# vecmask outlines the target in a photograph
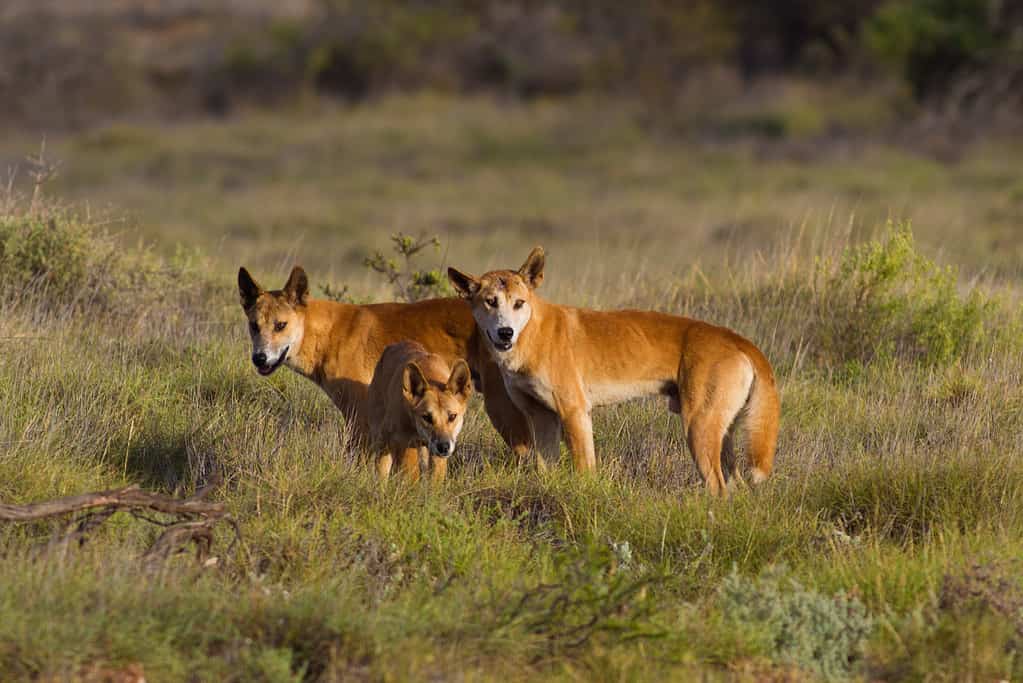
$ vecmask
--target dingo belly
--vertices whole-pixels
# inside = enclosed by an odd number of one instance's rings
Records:
[[[660,380],[642,380],[638,381],[618,382],[604,382],[587,384],[587,398],[593,406],[609,405],[641,397],[669,393],[670,384]]]

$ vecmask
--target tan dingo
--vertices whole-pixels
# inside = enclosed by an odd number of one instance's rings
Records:
[[[396,303],[355,305],[309,298],[307,276],[301,268],[295,267],[283,289],[268,291],[258,285],[244,267],[239,270],[238,283],[242,306],[247,317],[253,346],[252,361],[261,375],[268,375],[284,365],[315,382],[353,423],[359,438],[369,434],[366,412],[367,391],[376,366],[386,346],[406,339],[418,342],[450,364],[465,358],[470,368],[478,375],[488,416],[507,443],[519,454],[531,449],[528,423],[507,395],[499,370],[481,343],[469,306],[459,299],[435,299],[406,304]]]
[[[470,371],[465,361],[458,359],[451,370],[442,357],[430,353],[418,342],[404,341],[387,346],[377,365],[368,390],[367,407],[372,442],[378,454],[377,469],[382,480],[388,477],[394,460],[398,457],[403,472],[413,480],[418,479],[420,468],[418,449],[426,446],[429,452],[433,481],[445,479],[448,458],[453,454],[472,390]]]
[[[474,318],[499,366],[513,402],[528,416],[541,455],[558,454],[560,417],[577,471],[595,469],[591,408],[657,393],[669,397],[669,409],[681,414],[688,445],[710,493],[727,496],[727,476],[737,473],[732,440],[741,425],[745,430],[754,483],[767,479],[773,465],[781,405],[769,361],[753,344],[730,330],[700,321],[662,313],[630,310],[604,312],[562,306],[542,300],[534,291],[542,283],[545,259],[543,249],[536,247],[519,271],[499,270],[475,277],[451,268],[448,276],[459,294],[471,302]]]

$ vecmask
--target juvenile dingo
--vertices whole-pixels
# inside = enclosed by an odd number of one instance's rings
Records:
[[[478,374],[487,413],[497,430],[517,454],[527,453],[531,446],[528,424],[507,395],[499,370],[482,345],[469,306],[459,299],[435,299],[406,304],[396,303],[356,305],[309,298],[307,276],[301,268],[295,267],[283,289],[268,291],[258,285],[244,267],[239,270],[238,281],[241,303],[247,317],[253,348],[251,360],[261,375],[269,375],[283,364],[316,383],[352,422],[359,437],[369,435],[366,414],[366,393],[379,358],[387,345],[406,339],[418,342],[450,364],[465,358],[471,369]]]
[[[536,247],[518,271],[496,270],[476,278],[450,267],[448,275],[457,292],[471,303],[473,315],[501,372],[512,400],[528,417],[541,455],[557,455],[559,442],[559,420],[564,426],[577,471],[595,469],[591,407],[654,394],[667,395],[671,412],[680,413],[689,448],[710,493],[727,496],[727,476],[737,473],[732,440],[741,424],[746,434],[754,484],[769,477],[775,452],[781,404],[770,363],[753,344],[732,331],[697,320],[655,312],[627,310],[604,312],[562,306],[542,300],[535,292],[543,280],[545,257],[542,248]]]
[[[425,447],[429,450],[433,481],[445,479],[448,458],[454,451],[472,389],[470,371],[465,361],[459,359],[450,370],[443,357],[428,353],[420,343],[403,341],[386,347],[376,368],[367,394],[367,412],[373,444],[378,453],[377,468],[381,479],[388,478],[394,458],[399,458],[403,472],[413,480],[419,478],[418,448]]]

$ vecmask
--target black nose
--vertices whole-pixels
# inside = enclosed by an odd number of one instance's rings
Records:
[[[497,330],[497,334],[500,340],[505,341],[511,341],[514,335],[514,330],[509,327],[502,327]]]
[[[434,447],[438,455],[445,455],[449,453],[451,445],[449,441],[442,441],[440,442],[436,442]]]
[[[265,367],[267,360],[266,353],[259,352],[252,355],[252,361],[255,366],[260,367]]]

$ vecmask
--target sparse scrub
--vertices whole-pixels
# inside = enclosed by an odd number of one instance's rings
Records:
[[[532,653],[531,658],[543,661],[592,646],[591,641],[600,640],[621,643],[642,639],[663,637],[664,632],[649,620],[655,611],[648,588],[661,580],[656,576],[632,575],[616,548],[605,544],[582,548],[580,552],[557,555],[555,571],[558,581],[544,582],[501,598],[498,613],[489,629],[495,639],[523,638],[525,648]]]
[[[863,644],[874,626],[864,607],[856,598],[843,595],[829,597],[803,587],[797,582],[768,574],[754,580],[733,573],[722,582],[719,601],[726,620],[733,628],[745,631],[751,638],[764,640],[761,650],[774,660],[816,673],[826,680],[845,678],[862,654]]]

